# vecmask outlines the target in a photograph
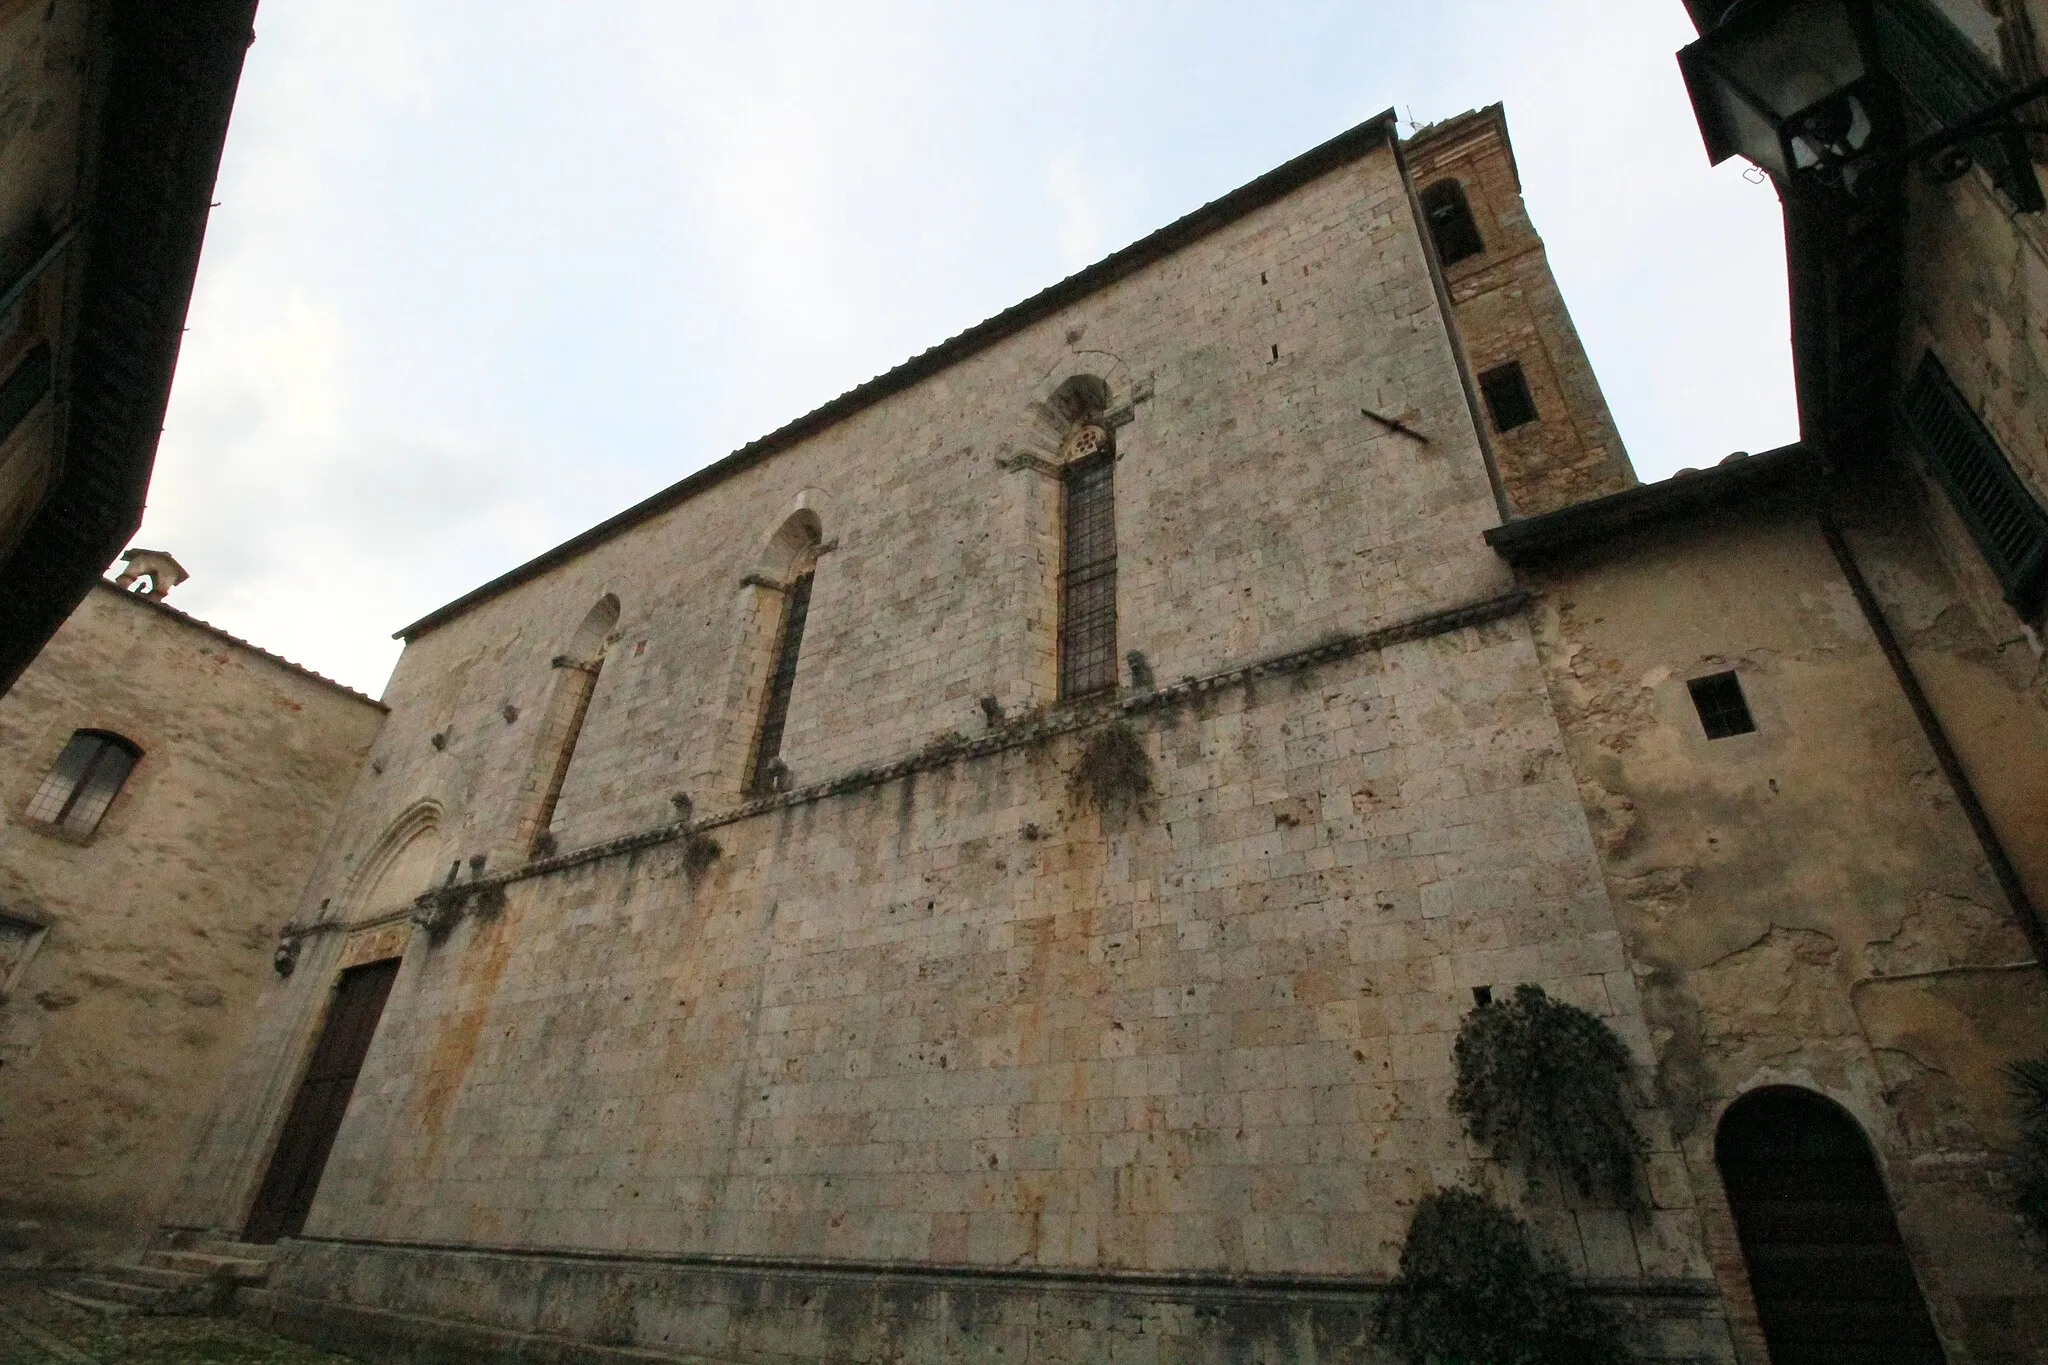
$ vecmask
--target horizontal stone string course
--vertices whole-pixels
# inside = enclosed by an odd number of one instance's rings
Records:
[[[783,793],[762,797],[688,823],[671,823],[541,859],[503,873],[430,890],[415,901],[419,913],[427,913],[451,894],[459,897],[669,843],[690,833],[732,824],[778,809],[800,806],[882,784],[916,773],[1047,741],[1056,736],[1101,726],[1119,717],[1177,708],[1214,692],[1296,672],[1400,644],[1482,625],[1520,613],[1528,605],[1529,593],[1517,590],[1410,619],[1372,631],[1338,635],[1309,647],[1103,704],[1062,708],[1030,716],[981,737],[938,743],[889,764],[857,769]]]

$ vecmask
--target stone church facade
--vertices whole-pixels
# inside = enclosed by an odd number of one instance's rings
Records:
[[[291,916],[298,970],[274,984],[166,1221],[166,1235],[285,1238],[260,1311],[288,1331],[464,1359],[1379,1360],[1370,1319],[1420,1197],[1474,1185],[1513,1205],[1627,1324],[1641,1359],[1762,1361],[1754,1303],[1715,1162],[1715,1118],[1749,1089],[1806,1083],[1860,1117],[1888,1168],[1916,1255],[1944,1172],[1974,1160],[1981,1273],[1923,1272],[1920,1285],[1957,1361],[1998,1359],[1958,1324],[1989,1307],[2024,1325],[2043,1295],[1996,1193],[1994,1066],[1969,1029],[1947,1031],[1975,1066],[1942,1121],[1900,1148],[1894,1121],[1909,1033],[1931,1017],[1918,981],[2036,1011],[2041,983],[1966,820],[1939,795],[1850,588],[1772,515],[1710,552],[1707,579],[1643,528],[1740,507],[1795,482],[1796,451],[1639,489],[1524,210],[1497,107],[1401,139],[1382,115],[877,379],[408,627],[375,748]],[[1640,1063],[1647,1209],[1611,1207],[1498,1163],[1450,1112],[1453,1037],[1475,1003],[1529,982],[1606,1020]],[[1744,877],[1846,897],[1858,917],[1855,973],[1769,904],[1721,922]],[[1869,725],[1818,725],[1866,798],[1844,812],[1804,785],[1829,757],[1770,736],[1862,687]],[[1712,747],[1690,679],[1741,674],[1770,747]],[[1841,837],[1815,860],[1733,815],[1753,778]],[[1814,576],[1791,625],[1729,626],[1779,571]],[[1712,810],[1674,773],[1723,765]],[[1694,597],[1668,622],[1655,605],[1675,577]],[[1890,849],[1884,877],[1857,866],[1863,845]],[[1833,1072],[1792,1055],[1827,1037]],[[1751,665],[1798,683],[1775,694]]]

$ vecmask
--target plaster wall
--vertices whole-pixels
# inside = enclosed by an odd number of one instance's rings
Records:
[[[113,1250],[138,1241],[155,1227],[266,980],[276,936],[384,716],[375,704],[104,584],[92,592],[0,704],[0,913],[46,925],[42,942],[0,1008],[0,1223],[8,1252],[37,1255],[79,1249]],[[144,754],[92,837],[82,842],[23,816],[30,799],[73,731],[107,729],[136,742]]]
[[[1859,1120],[1878,1155],[1922,1283],[1956,1362],[2034,1359],[2048,1346],[2048,1294],[2008,1207],[2005,1156],[2015,1136],[2002,1064],[2036,1054],[2048,1016],[2048,989],[1956,802],[1810,512],[1790,503],[1721,513],[1706,524],[1658,528],[1538,572],[1537,636],[1641,995],[1657,1059],[1658,1092],[1705,1205],[1706,1224],[1751,1360],[1762,1361],[1732,1226],[1719,1210],[1712,1141],[1722,1109],[1762,1084],[1798,1084],[1834,1098]],[[1708,741],[1686,690],[1687,679],[1734,669],[1758,726],[1755,733]]]
[[[1901,440],[1893,467],[1875,471],[1859,504],[1846,509],[1851,538],[1870,562],[1874,586],[2035,905],[2048,907],[2048,665],[2039,618],[2024,620],[2009,606],[1980,549],[1910,442]],[[1898,361],[1905,376],[1928,349],[1939,358],[2036,500],[2048,507],[2048,238],[2041,223],[2017,215],[1979,172],[1946,186],[1909,178],[1906,303]]]

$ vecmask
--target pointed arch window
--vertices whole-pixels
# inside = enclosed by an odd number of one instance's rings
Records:
[[[142,755],[142,750],[126,738],[108,731],[83,730],[75,731],[29,803],[25,818],[48,825],[78,838],[90,838]]]
[[[1117,683],[1117,545],[1114,508],[1114,452],[1107,431],[1089,424],[1070,437],[1062,469],[1063,541],[1059,622],[1059,674],[1061,699],[1080,698],[1114,688]]]
[[[812,567],[805,567],[785,590],[783,610],[751,764],[748,791],[758,795],[781,789],[781,750],[805,627],[808,618],[815,573]]]
[[[557,675],[538,744],[534,774],[529,789],[534,798],[521,836],[529,849],[536,849],[549,832],[600,673],[609,637],[620,616],[617,597],[607,594],[590,609],[565,652],[552,660]]]

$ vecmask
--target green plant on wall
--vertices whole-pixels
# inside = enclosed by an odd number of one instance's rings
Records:
[[[1589,1197],[1604,1195],[1631,1209],[1642,1205],[1637,1172],[1642,1142],[1630,1118],[1631,1057],[1625,1045],[1601,1020],[1577,1007],[1550,999],[1539,986],[1518,986],[1511,1001],[1481,1005],[1466,1016],[1455,1044],[1456,1086],[1450,1105],[1464,1120],[1468,1133],[1501,1157],[1521,1163],[1527,1173],[1549,1169]]]
[[[1135,808],[1152,789],[1152,764],[1140,738],[1126,721],[1118,719],[1096,731],[1087,741],[1070,781],[1077,795],[1103,813],[1118,812]]]
[[[2016,1161],[2018,1168],[2013,1206],[2030,1228],[2042,1239],[2048,1242],[2048,1058],[2019,1061],[2006,1069],[2013,1086],[2020,1138]]]
[[[1402,1249],[1398,1274],[1377,1313],[1376,1325],[1382,1342],[1413,1365],[1620,1365],[1630,1359],[1621,1344],[1622,1330],[1614,1316],[1535,1250],[1531,1231],[1517,1216],[1479,1194],[1464,1190],[1438,1190],[1425,1197],[1416,1208]]]

